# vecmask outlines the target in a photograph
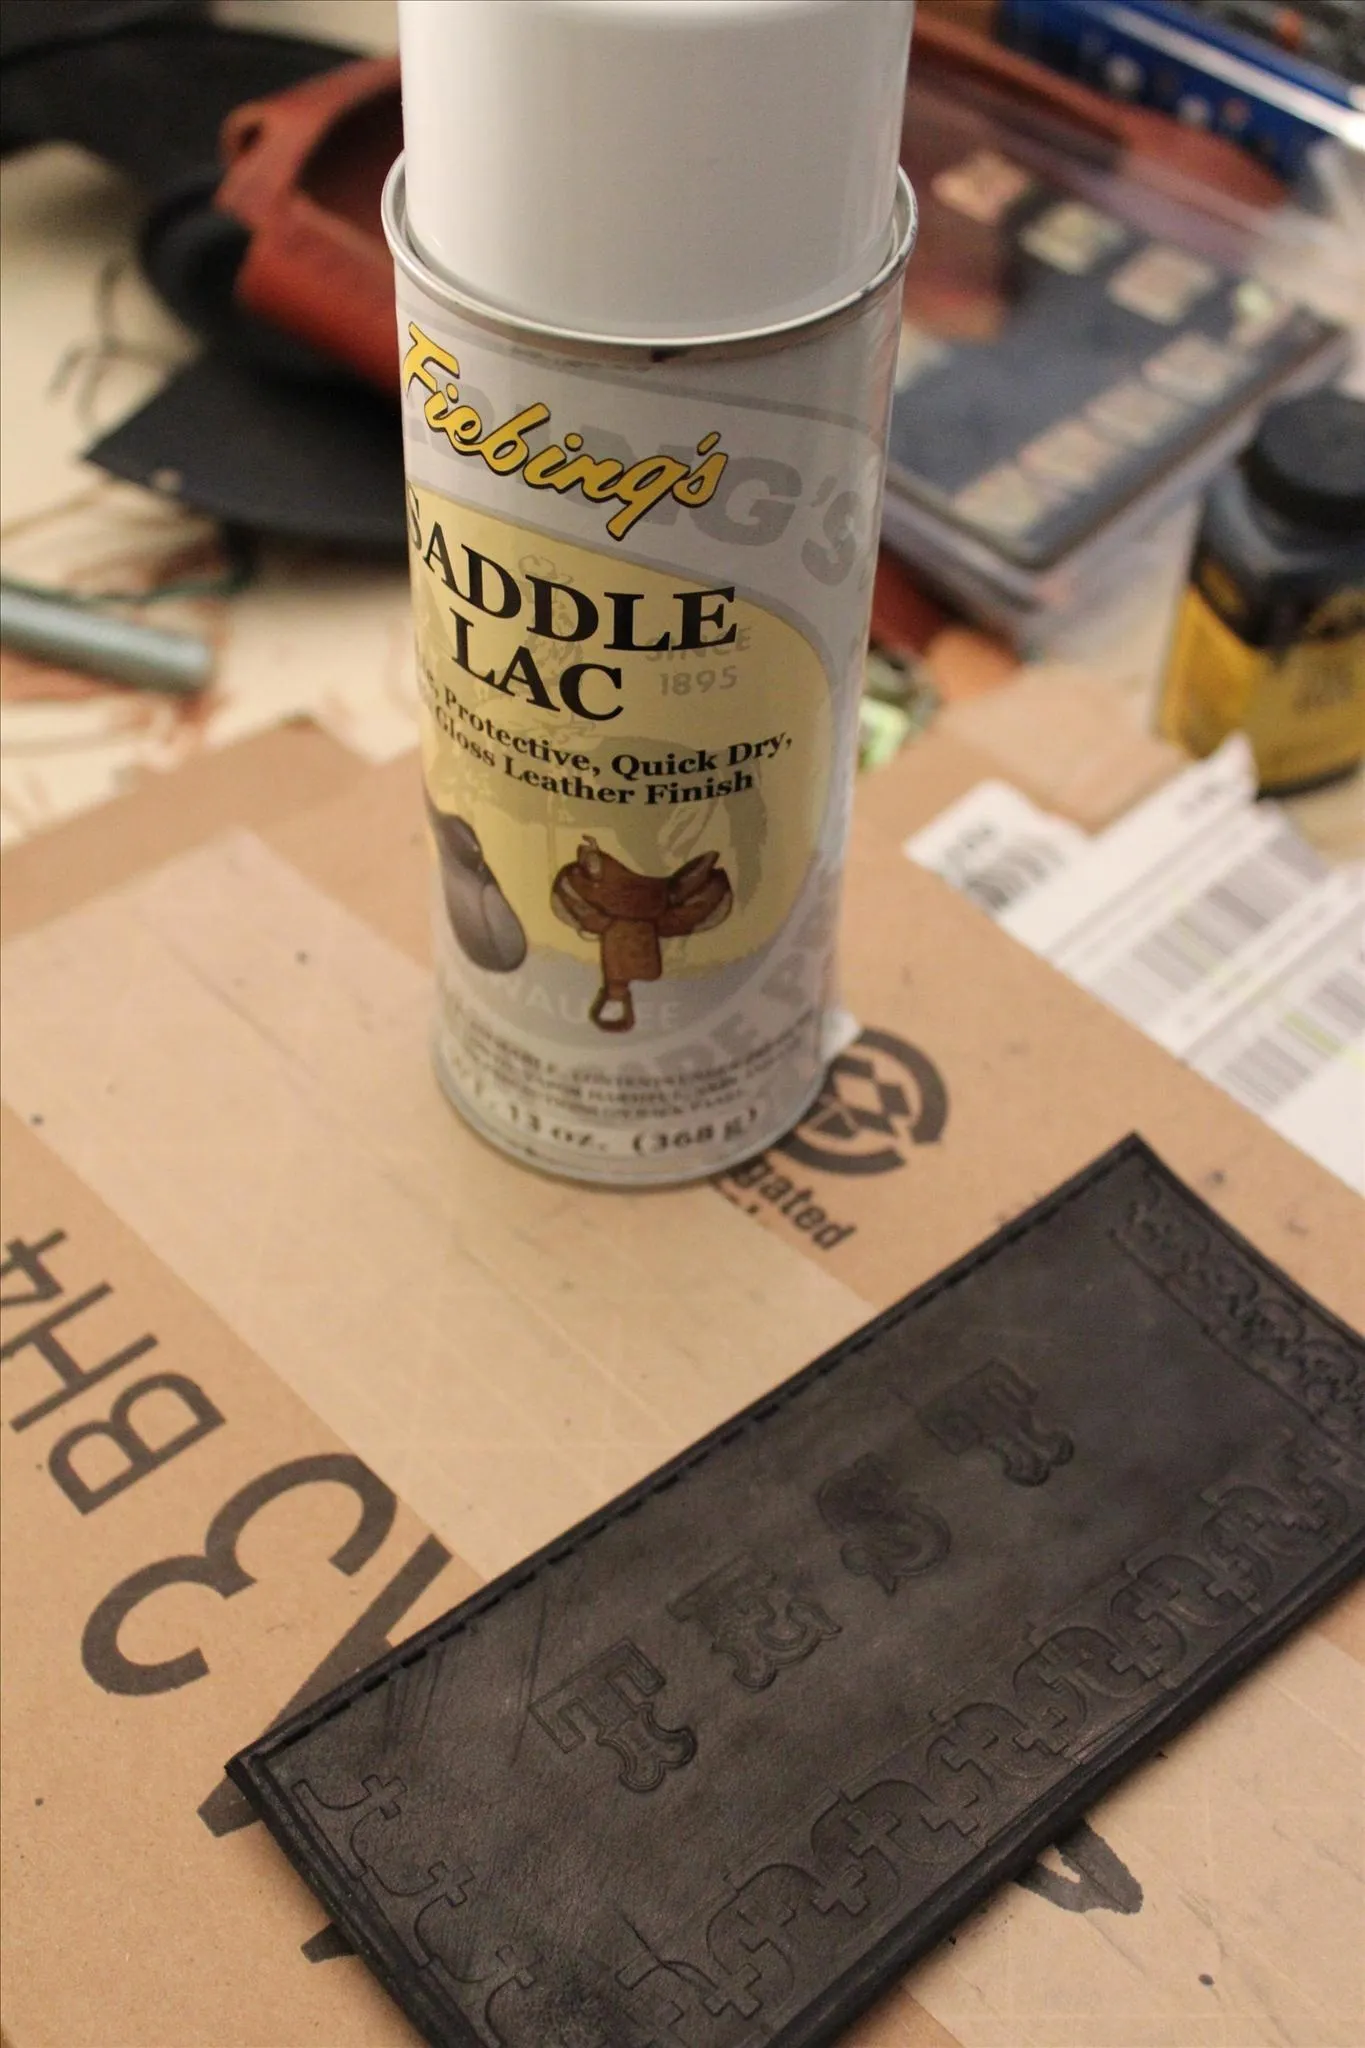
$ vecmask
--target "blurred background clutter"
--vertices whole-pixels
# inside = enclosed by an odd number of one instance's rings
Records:
[[[381,179],[401,143],[392,4],[377,0],[9,0],[0,36],[4,259],[4,466],[0,526],[5,582],[3,832],[20,835],[182,757],[286,716],[308,714],[371,757],[411,744],[413,698],[402,565],[401,461],[394,406],[391,270],[377,221]],[[903,148],[922,211],[909,275],[864,726],[866,762],[1044,670],[1058,747],[1094,689],[1136,737],[1156,729],[1162,677],[1202,499],[1276,399],[1327,381],[1365,392],[1365,114],[1359,7],[1336,0],[1306,6],[1057,0],[921,0]],[[1359,845],[1360,790],[1315,795],[1300,822],[1331,851]],[[130,670],[112,650],[118,623],[147,628]],[[979,745],[995,723],[980,707],[966,721]]]
[[[1131,822],[1184,777],[1231,808],[1220,897],[1165,905],[1165,995],[1096,968],[1090,985],[1159,1036],[1165,1011],[1230,971],[1292,993],[1308,1023],[1261,1022],[1290,1067],[1242,1091],[1265,1114],[1365,1030],[1365,971],[1352,938],[1365,834],[1365,6],[1346,0],[919,0],[902,153],[920,203],[919,241],[908,274],[863,713],[865,773],[933,727],[971,745],[1010,789],[1002,815],[950,823],[926,858],[998,916],[1064,868],[1081,900],[1080,853],[1123,825],[1149,851],[1178,842],[1180,803]],[[416,743],[390,261],[379,228],[380,184],[402,143],[392,0],[8,0],[0,21],[3,473],[0,477],[0,819],[6,841],[27,835],[189,756],[289,718],[308,717],[372,760]],[[1337,935],[1321,957],[1275,952],[1286,921]],[[1247,825],[1258,787],[1286,797],[1269,824]],[[1060,959],[1066,917],[1038,914]]]

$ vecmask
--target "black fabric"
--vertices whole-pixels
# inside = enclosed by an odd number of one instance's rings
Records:
[[[397,412],[380,394],[356,381],[347,389],[301,383],[209,354],[174,375],[148,403],[86,451],[86,457],[120,478],[155,489],[232,526],[381,553],[401,553],[405,545],[402,442]]]
[[[222,28],[191,9],[129,6],[102,11],[84,5],[68,10],[37,0],[20,0],[20,11],[6,38],[0,65],[0,140],[6,150],[55,141],[80,144],[157,192],[193,175],[210,174],[218,164],[218,139],[223,120],[240,104],[284,89],[354,58],[353,50],[287,36]],[[16,0],[6,0],[6,18]]]
[[[234,1760],[229,1769],[348,1935],[430,2042],[532,2048],[754,2048],[825,2043],[894,1976],[1350,1576],[1365,1558],[1365,1346],[1193,1198],[1138,1139],[1130,1139],[971,1255],[568,1535]]]
[[[173,16],[207,16],[209,0],[5,0],[0,9],[0,63],[42,49],[51,50],[113,34]]]
[[[155,487],[197,508],[258,531],[389,552],[404,545],[401,442],[397,408],[372,395],[348,370],[237,305],[233,287],[247,248],[247,231],[214,207],[221,123],[233,109],[353,60],[355,52],[329,44],[223,27],[208,19],[202,0],[5,0],[0,47],[0,146],[8,151],[50,141],[76,142],[134,177],[152,196],[138,251],[148,279],[173,311],[208,343],[208,354],[86,453],[116,475]]]

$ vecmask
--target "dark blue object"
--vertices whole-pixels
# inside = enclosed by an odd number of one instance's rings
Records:
[[[997,34],[1011,47],[1112,96],[1143,104],[1240,143],[1289,182],[1300,175],[1308,150],[1325,137],[1365,139],[1365,90],[1328,70],[1174,0],[1001,0]]]

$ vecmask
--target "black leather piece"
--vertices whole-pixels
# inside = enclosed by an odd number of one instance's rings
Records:
[[[147,404],[85,451],[86,458],[121,478],[161,491],[229,525],[368,551],[399,554],[406,545],[401,431],[397,411],[379,395],[357,381],[347,392],[276,377],[210,354],[174,375]]]
[[[1132,1138],[971,1255],[600,1513],[240,1756],[228,1767],[336,1919],[430,2042],[532,2048],[805,2048],[829,2040],[880,1989],[1365,1562],[1365,1345],[1225,1226]]]

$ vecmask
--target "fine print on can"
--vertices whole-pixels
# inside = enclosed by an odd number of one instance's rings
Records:
[[[846,305],[765,336],[681,345],[602,343],[525,326],[473,305],[425,270],[406,240],[399,173],[385,203],[396,256],[409,529],[428,819],[438,877],[435,1060],[443,1086],[468,1120],[501,1148],[554,1173],[636,1187],[714,1174],[770,1143],[804,1114],[821,1082],[896,338],[899,276],[913,233],[913,203],[903,187],[894,244],[878,277]]]

